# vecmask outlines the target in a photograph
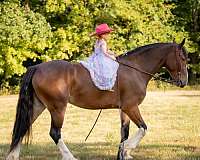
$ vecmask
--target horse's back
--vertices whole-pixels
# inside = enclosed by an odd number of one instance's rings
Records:
[[[70,62],[62,60],[52,60],[54,61],[44,62],[37,65],[37,70],[38,70],[42,71],[47,72],[47,71],[52,73],[65,70],[70,68],[72,65]]]

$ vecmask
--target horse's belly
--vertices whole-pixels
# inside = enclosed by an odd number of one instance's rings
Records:
[[[87,96],[81,97],[74,97],[70,96],[69,99],[69,103],[70,103],[77,106],[81,108],[96,110],[97,109],[111,109],[118,108],[118,106],[115,100],[111,98],[110,100],[107,100],[107,98],[93,99],[93,98],[88,96],[86,97]]]
[[[95,104],[95,106],[87,104],[82,104],[78,103],[80,104],[76,103],[73,103],[69,102],[72,104],[81,108],[86,109],[94,110],[101,109],[116,109],[120,107],[113,105],[107,105],[101,106],[103,105],[96,106]]]

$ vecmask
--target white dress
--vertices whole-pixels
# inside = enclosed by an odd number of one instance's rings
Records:
[[[95,50],[93,54],[85,61],[81,61],[80,63],[89,71],[93,82],[94,82],[95,86],[99,88],[101,90],[108,90],[112,89],[115,83],[117,75],[117,72],[119,65],[116,61],[113,60],[104,53],[107,49],[106,42],[103,40],[97,40],[96,44],[95,45]]]

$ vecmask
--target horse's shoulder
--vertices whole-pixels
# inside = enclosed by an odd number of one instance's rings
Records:
[[[142,102],[146,95],[146,86],[144,81],[143,83],[143,80],[140,74],[137,74],[137,71],[131,70],[129,68],[122,66],[121,67],[118,72],[119,74],[119,78],[120,82],[119,82],[121,90],[123,91],[121,96],[123,97],[124,101],[132,103],[140,104]],[[127,97],[132,97],[131,100],[127,100]]]

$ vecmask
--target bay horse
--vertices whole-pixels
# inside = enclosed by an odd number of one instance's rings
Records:
[[[161,67],[166,67],[174,81],[174,84],[180,87],[184,87],[187,83],[188,78],[187,67],[187,58],[186,51],[184,47],[185,39],[180,44],[174,43],[157,43],[140,47],[125,54],[120,56],[117,58],[119,62],[132,66],[138,66],[142,70],[151,74],[150,75],[120,64],[118,71],[117,81],[114,86],[114,91],[103,91],[96,88],[91,80],[89,72],[79,63],[72,63],[61,60],[57,60],[43,63],[30,67],[25,74],[22,81],[16,112],[16,116],[12,136],[12,140],[9,152],[6,158],[8,160],[15,160],[19,159],[20,147],[22,140],[25,135],[29,135],[32,124],[45,109],[49,110],[51,117],[51,122],[50,135],[53,140],[59,149],[63,160],[76,160],[65,144],[61,137],[61,130],[67,105],[68,102],[82,108],[91,109],[120,109],[121,115],[121,142],[119,146],[118,156],[117,159],[121,160],[125,158],[131,158],[127,151],[136,147],[144,136],[147,130],[147,127],[141,115],[138,107],[142,102],[146,94],[147,85],[153,74],[157,73]],[[129,125],[131,119],[136,124],[139,129],[135,136],[129,139]]]

